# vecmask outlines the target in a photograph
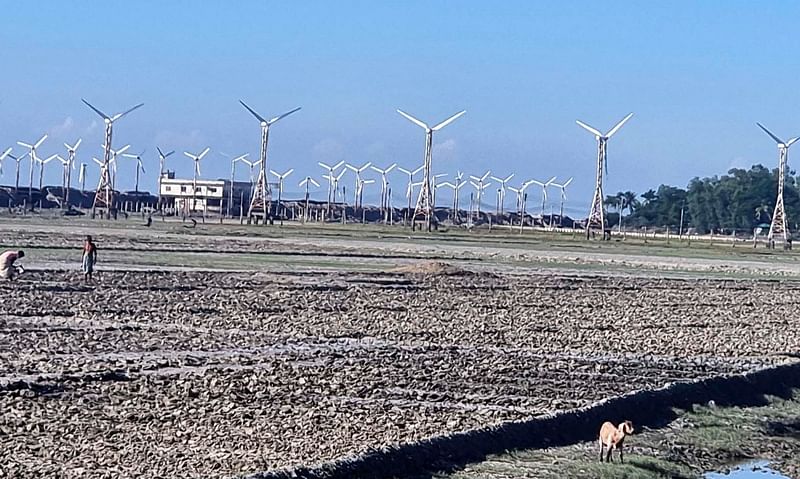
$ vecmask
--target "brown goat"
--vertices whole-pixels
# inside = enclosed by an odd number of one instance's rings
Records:
[[[623,444],[626,436],[633,434],[634,430],[633,425],[631,421],[625,421],[616,427],[610,422],[605,422],[602,426],[599,433],[600,453],[600,461],[603,462],[603,456],[604,448],[607,448],[606,462],[613,462],[613,458],[612,453],[615,449],[619,451],[619,457],[621,464],[623,461]]]

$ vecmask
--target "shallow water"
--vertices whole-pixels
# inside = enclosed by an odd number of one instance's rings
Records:
[[[785,476],[769,468],[767,461],[753,461],[736,467],[728,473],[709,472],[704,475],[704,479],[791,479],[787,476]]]

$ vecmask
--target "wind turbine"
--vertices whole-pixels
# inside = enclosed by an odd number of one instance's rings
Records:
[[[573,180],[571,176],[565,183],[559,184],[553,183],[553,185],[560,189],[560,208],[559,227],[563,226],[563,213],[564,203],[566,199],[566,189]]]
[[[446,173],[439,174],[433,175],[432,180],[433,187],[431,203],[434,213],[436,208],[436,193],[438,189],[438,180],[449,175]]]
[[[68,164],[65,164],[65,185],[63,201],[65,206],[69,209],[69,191],[71,187],[71,170],[75,168],[74,164],[76,151],[82,141],[80,137],[72,147],[68,143],[64,143],[65,148],[66,147],[68,154],[67,160]]]
[[[433,132],[440,130],[454,121],[461,116],[466,113],[466,109],[453,115],[447,119],[432,127],[408,114],[398,109],[397,112],[413,123],[425,129],[424,172],[423,185],[413,215],[411,216],[412,230],[414,229],[414,223],[418,215],[424,215],[426,223],[427,230],[431,232],[433,217],[432,192],[433,188],[432,169],[432,144]]]
[[[327,170],[327,175],[323,175],[323,178],[327,178],[329,180],[328,183],[327,210],[327,214],[330,215],[332,214],[331,206],[332,200],[335,201],[336,190],[334,189],[334,185],[335,171],[346,163],[343,161],[341,161],[335,165],[331,166],[327,164],[322,162],[318,162],[318,165]],[[337,185],[339,180],[336,180]]]
[[[278,179],[279,185],[279,190],[277,212],[281,219],[283,219],[285,208],[283,208],[283,212],[281,211],[282,203],[282,194],[284,187],[284,179],[290,175],[294,171],[293,167],[282,174],[278,173],[273,170],[270,170],[270,173]]]
[[[500,183],[500,187],[499,189],[500,193],[498,213],[499,215],[503,215],[504,211],[504,205],[506,194],[507,184],[516,174],[512,173],[505,178],[502,178],[491,176],[492,179]]]
[[[250,154],[244,154],[231,159],[231,178],[230,183],[228,204],[227,211],[227,216],[231,217],[231,209],[233,202],[233,194],[235,182],[235,167],[237,162],[244,162],[250,166],[251,172],[250,177],[251,193],[252,191],[252,181],[253,183],[252,172],[253,164],[246,159]]]
[[[488,170],[481,178],[470,175],[471,180],[470,183],[476,190],[476,217],[480,219],[481,208],[481,204],[483,193],[483,191],[491,185],[491,183],[485,181],[488,177],[490,173]]]
[[[251,218],[260,210],[263,216],[262,224],[265,224],[267,217],[271,215],[271,201],[272,193],[267,180],[267,173],[268,169],[267,158],[267,153],[269,133],[269,129],[271,125],[284,118],[301,109],[300,106],[294,109],[268,120],[260,115],[241,100],[240,102],[255,118],[259,120],[261,128],[261,146],[259,159],[260,167],[259,175],[252,195],[251,202],[248,213],[248,217]]]
[[[8,149],[1,154],[0,155],[0,175],[4,174],[3,173],[2,166],[2,161],[12,153],[10,152],[14,149],[10,146]]]
[[[355,182],[354,197],[354,208],[359,208],[359,194],[362,180],[361,173],[366,170],[371,166],[371,162],[367,162],[360,168],[350,164],[346,164],[345,166],[356,174]]]
[[[451,216],[453,219],[455,224],[457,223],[456,219],[458,218],[458,191],[467,183],[460,181],[461,177],[459,176],[457,179],[456,183],[444,182],[440,183],[437,187],[448,187],[453,189],[453,206]]]
[[[538,185],[542,188],[542,197],[541,214],[542,224],[544,227],[544,219],[545,211],[547,196],[547,188],[555,181],[556,177],[555,176],[551,178],[546,182],[541,182],[537,180],[530,180],[531,183]]]
[[[63,204],[61,206],[68,209],[70,207],[66,201],[68,198],[68,194],[65,193],[68,191],[68,182],[71,175],[70,169],[74,169],[74,163],[57,155],[56,159],[61,162],[63,167],[62,178],[62,188],[65,192],[64,196],[62,198]]]
[[[111,154],[111,158],[109,162],[111,169],[110,179],[111,183],[110,187],[112,192],[115,190],[115,183],[117,175],[117,157],[121,155],[127,151],[130,147],[130,145],[126,145],[118,150],[113,150],[112,148],[108,148]]]
[[[485,181],[490,175],[490,170],[487,170],[483,176],[479,177],[472,175],[470,177],[472,181],[470,182],[476,190],[477,210],[477,214],[479,218],[481,211],[480,209],[483,191],[491,184]]]
[[[304,221],[307,221],[309,216],[309,200],[310,196],[309,189],[309,184],[313,185],[318,188],[320,184],[310,176],[307,176],[297,185],[301,187],[305,186],[305,214],[303,215]]]
[[[43,177],[44,165],[60,157],[57,153],[47,158],[43,159],[37,158],[37,160],[40,164],[39,186],[40,194],[40,207],[41,205],[41,199],[43,184]]]
[[[201,175],[200,168],[200,162],[206,154],[210,151],[210,147],[206,147],[198,156],[189,152],[184,151],[184,154],[188,157],[193,160],[194,164],[193,183],[192,200],[193,198],[192,207],[193,212],[196,208],[196,203],[197,181],[198,177]]]
[[[607,171],[607,154],[606,150],[607,142],[634,114],[630,113],[619,122],[607,133],[603,134],[598,130],[578,120],[575,122],[580,126],[595,135],[598,145],[598,152],[596,168],[596,184],[590,211],[586,226],[586,237],[589,239],[592,226],[599,227],[605,238],[605,231],[606,231],[603,190],[602,185],[603,180],[604,166]]]
[[[15,205],[16,203],[19,190],[19,183],[20,165],[21,161],[30,153],[25,153],[19,156],[18,157],[14,155],[9,153],[8,157],[15,161],[15,187],[14,191],[15,197]]]
[[[139,185],[140,171],[142,173],[146,173],[142,160],[141,156],[145,153],[143,149],[142,152],[137,155],[125,153],[121,155],[124,157],[134,159],[136,160],[135,191],[134,189],[135,193],[138,197],[139,189],[138,190]]]
[[[786,166],[788,159],[788,148],[798,141],[799,137],[792,138],[785,142],[779,138],[758,122],[757,125],[777,143],[779,154],[779,173],[776,204],[773,215],[768,236],[768,245],[773,246],[773,239],[775,235],[781,235],[783,238],[784,248],[788,244],[788,228],[784,205],[784,194],[785,172]]]
[[[399,167],[397,169],[408,176],[408,180],[406,192],[407,202],[407,206],[406,219],[407,222],[411,215],[413,184],[413,176],[422,171],[425,167],[424,163],[423,165],[416,169],[412,171]]]
[[[36,155],[36,150],[44,141],[48,135],[44,134],[38,141],[32,144],[25,143],[20,141],[17,142],[18,145],[25,147],[29,149],[28,155],[30,158],[29,181],[28,203],[30,208],[33,209],[32,194],[33,178],[35,162],[38,161],[38,157]]]
[[[161,147],[156,147],[159,155],[159,167],[158,186],[159,212],[162,208],[162,191],[161,193],[162,178],[164,174],[164,169],[167,158],[176,152],[174,150],[170,151],[165,154],[160,148]]]
[[[110,219],[112,210],[114,210],[114,196],[113,185],[109,169],[112,158],[112,142],[113,126],[116,121],[135,110],[143,106],[143,102],[123,112],[112,116],[107,115],[92,105],[84,99],[81,100],[96,113],[103,118],[105,126],[104,156],[101,168],[100,178],[98,186],[96,190],[92,210],[92,218],[94,218],[98,209],[104,209],[105,213],[106,219]]]
[[[345,173],[346,173],[347,169],[342,169],[338,175],[331,174],[322,176],[330,181],[329,182],[333,189],[333,193],[332,198],[334,204],[336,201],[336,197],[338,190],[338,186],[339,182]],[[343,193],[342,197],[343,199],[343,215],[347,214],[346,213],[346,200]],[[332,216],[332,210],[330,210],[330,200],[329,203],[329,210]]]
[[[396,162],[384,169],[380,169],[374,166],[370,166],[373,170],[381,174],[381,213],[384,223],[388,223],[389,205],[388,192],[389,184],[387,176],[396,166]]]

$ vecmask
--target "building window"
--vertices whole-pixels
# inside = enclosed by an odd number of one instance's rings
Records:
[[[165,189],[167,191],[171,191],[171,186],[166,186]]]
[[[202,192],[202,187],[196,187],[195,189],[195,193],[199,193]]]
[[[209,192],[211,193],[215,193],[217,192],[217,188],[213,187],[209,187]]]
[[[181,192],[186,192],[186,186],[181,186]]]

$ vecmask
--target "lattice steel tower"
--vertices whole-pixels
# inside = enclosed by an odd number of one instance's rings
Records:
[[[618,123],[605,135],[596,129],[576,119],[577,124],[595,135],[598,145],[598,153],[596,167],[596,178],[595,189],[586,226],[586,236],[589,240],[592,228],[598,228],[604,236],[606,229],[603,188],[602,188],[604,168],[607,170],[607,141],[632,117],[633,113],[630,113]]]
[[[285,117],[301,109],[301,106],[271,119],[267,120],[260,115],[241,100],[240,102],[254,117],[260,121],[261,129],[261,142],[259,162],[260,163],[259,174],[253,189],[253,194],[248,212],[248,219],[251,220],[255,217],[262,216],[262,224],[266,224],[267,218],[271,216],[271,211],[272,194],[270,186],[267,180],[268,165],[267,164],[267,153],[269,133],[269,129],[271,125]]]
[[[788,156],[788,148],[797,141],[800,137],[791,138],[788,142],[784,142],[758,122],[757,125],[777,143],[779,154],[779,173],[777,189],[777,197],[774,212],[772,216],[768,239],[769,245],[772,246],[776,235],[782,238],[784,247],[787,245],[789,234],[784,204],[784,195],[785,173]]]
[[[432,184],[433,176],[431,171],[432,167],[432,140],[433,132],[440,130],[467,112],[464,110],[455,114],[435,126],[430,127],[425,123],[398,109],[397,112],[412,122],[425,129],[426,134],[423,167],[424,175],[418,200],[413,214],[410,219],[412,226],[412,230],[415,229],[416,219],[421,216],[424,217],[427,230],[431,231],[434,219],[432,198],[433,192],[433,186]]]
[[[101,117],[102,117],[105,124],[104,158],[101,164],[101,169],[99,182],[95,194],[92,210],[92,218],[94,218],[99,210],[106,219],[110,219],[114,210],[114,194],[113,185],[110,173],[110,165],[112,158],[112,142],[113,126],[114,122],[131,112],[143,106],[143,102],[122,113],[119,113],[113,116],[109,116],[96,108],[84,99],[81,100]]]

